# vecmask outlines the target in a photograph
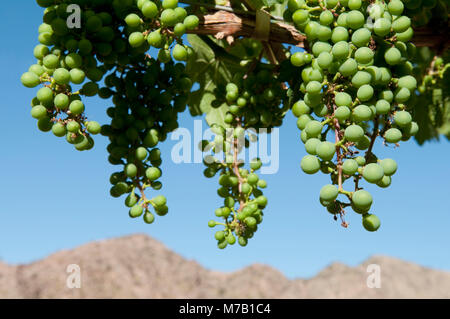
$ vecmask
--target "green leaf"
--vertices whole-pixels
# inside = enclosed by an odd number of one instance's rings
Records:
[[[238,59],[228,54],[207,37],[202,37],[195,35],[188,35],[188,40],[196,54],[187,62],[187,72],[191,79],[199,84],[199,88],[190,94],[188,102],[189,108],[192,115],[197,115],[206,114],[206,120],[210,126],[215,123],[223,126],[227,126],[224,122],[225,115],[228,109],[226,102],[216,107],[212,107],[212,102],[216,99],[214,93],[215,89],[220,85],[225,85],[231,81],[234,74],[241,69]]]

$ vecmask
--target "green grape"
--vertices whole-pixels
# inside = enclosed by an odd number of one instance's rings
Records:
[[[365,166],[363,170],[363,175],[364,179],[370,183],[376,183],[380,181],[382,179],[384,175],[384,171],[382,166],[378,164],[374,163],[370,163]]]
[[[316,149],[319,143],[321,143],[321,141],[319,139],[315,138],[311,138],[310,140],[309,138],[305,144],[305,148],[308,153],[312,155],[316,155]]]
[[[52,129],[53,134],[58,137],[62,137],[66,135],[66,128],[64,124],[58,122],[58,123],[53,124]]]
[[[46,55],[43,59],[43,64],[46,68],[51,69],[56,69],[59,64],[59,59],[56,55],[52,54],[48,54],[50,55]]]
[[[411,23],[411,21],[409,17],[405,16],[401,16],[399,17],[393,21],[392,26],[392,30],[393,28],[394,32],[400,33],[405,31],[410,27]]]
[[[411,114],[406,111],[397,111],[394,116],[394,120],[397,125],[401,127],[406,127],[411,124],[412,118]]]
[[[140,17],[136,14],[132,13],[126,16],[125,21],[128,26],[134,28],[140,26],[141,22],[141,21]]]
[[[39,76],[34,73],[30,72],[25,72],[21,77],[21,81],[24,86],[29,88],[33,88],[39,85],[40,84],[40,80]]]
[[[351,117],[351,110],[346,106],[340,106],[335,110],[334,115],[341,123]]]
[[[367,214],[363,216],[363,222],[362,220],[363,226],[366,230],[371,232],[376,231],[379,229],[380,225],[380,221],[378,217],[376,215],[372,214]]]
[[[326,141],[319,144],[318,143],[316,150],[316,154],[322,159],[326,161],[327,161],[331,160],[334,156],[336,149],[335,145],[333,143]]]
[[[372,116],[372,112],[370,108],[366,105],[359,105],[353,109],[352,116],[355,121],[360,122],[366,121],[370,120]]]
[[[345,129],[345,131],[344,135],[346,139],[352,142],[358,142],[364,135],[364,130],[358,125],[352,124]]]
[[[70,102],[69,98],[66,94],[60,93],[61,94],[57,94],[54,99],[54,103],[55,107],[60,108],[58,109],[64,110],[68,108]]]
[[[357,208],[364,210],[369,210],[371,206],[373,201],[372,197],[370,193],[364,190],[359,190],[355,192],[354,192],[351,199],[352,200],[352,204]]]
[[[190,15],[185,18],[183,23],[185,24],[187,29],[189,30],[193,30],[197,28],[199,24],[199,19],[197,16],[193,15]]]
[[[74,133],[78,133],[78,132],[81,128],[80,124],[78,122],[74,121],[69,121],[66,126],[68,131]]]
[[[352,175],[353,175],[357,172],[358,168],[358,162],[352,159],[348,159],[346,160],[345,160],[342,166],[343,173],[351,176]]]
[[[374,24],[374,31],[376,35],[381,36],[385,36],[389,34],[391,29],[391,21],[385,18],[379,18],[381,19],[377,19]]]
[[[346,42],[348,40],[349,36],[348,30],[346,28],[339,26],[338,26],[333,29],[331,39],[333,43],[337,43],[342,41]]]
[[[90,134],[96,135],[100,133],[101,131],[101,127],[99,123],[95,121],[90,121],[86,126],[87,129]]]
[[[322,187],[322,188],[320,191],[320,198],[321,200],[330,202],[335,200],[337,197],[339,193],[337,188],[333,185],[329,184]]]
[[[401,62],[401,52],[396,48],[388,48],[390,49],[386,50],[384,57],[387,64],[391,65],[395,65]]]
[[[75,84],[81,84],[83,83],[85,79],[85,72],[79,69],[73,69],[69,72],[70,74],[70,81]]]
[[[390,111],[391,107],[390,103],[387,101],[383,99],[376,101],[376,113],[379,114],[386,114]]]
[[[145,17],[148,18],[152,19],[156,17],[158,14],[158,8],[156,4],[154,2],[150,1],[146,1],[143,5],[141,9],[142,12]]]
[[[143,207],[139,205],[135,205],[129,210],[129,214],[131,218],[135,218],[140,217],[143,213]]]
[[[175,60],[180,61],[186,61],[187,59],[188,54],[186,49],[184,46],[177,44],[176,44],[173,49],[172,53]]]
[[[403,5],[402,1],[398,0],[394,0],[389,2],[388,7],[389,12],[393,15],[397,15],[398,16],[402,14],[404,9],[404,5]]]
[[[356,10],[351,10],[353,11],[348,12],[346,16],[346,23],[348,27],[355,30],[363,26],[364,22],[364,16],[361,12]]]
[[[135,48],[139,47],[144,43],[145,39],[144,35],[140,32],[133,32],[129,37],[129,42],[131,46]]]
[[[350,58],[348,58],[339,68],[339,72],[344,76],[351,76],[357,73],[358,69],[358,65],[356,61],[354,59]]]
[[[59,68],[54,71],[53,77],[57,84],[64,85],[69,83],[70,81],[70,75],[69,71],[63,68]]]
[[[74,115],[79,115],[83,113],[84,111],[84,105],[81,101],[77,100],[70,102],[69,108],[70,112]]]
[[[366,47],[362,47],[358,49],[357,49],[355,53],[355,59],[357,63],[362,64],[366,64],[370,62],[373,58],[374,54],[372,50]]]
[[[144,222],[148,224],[152,224],[154,222],[155,218],[155,216],[151,213],[149,211],[146,211],[145,215],[144,213]]]
[[[41,119],[47,117],[47,110],[44,106],[40,105],[35,105],[31,110],[31,116],[36,119]]]
[[[345,41],[340,41],[333,45],[332,49],[332,53],[335,58],[341,60],[348,57],[350,48],[349,47],[348,43]],[[328,63],[331,64],[331,63],[332,62]]]
[[[397,143],[401,140],[402,136],[402,135],[401,131],[396,128],[390,128],[385,132],[384,137],[387,143]]]
[[[383,177],[380,181],[376,183],[376,185],[382,188],[386,188],[390,186],[391,182],[391,177],[389,176],[383,176]]]
[[[371,36],[371,31],[366,28],[362,28],[358,29],[352,34],[351,41],[354,45],[358,47],[362,47],[367,46],[370,40]]]
[[[146,171],[145,173],[147,178],[151,181],[154,181],[160,178],[161,176],[161,172],[158,168],[154,167],[149,167]]]
[[[335,102],[337,106],[350,106],[352,102],[352,98],[348,93],[344,92],[338,92],[335,96]]]
[[[308,174],[313,174],[318,172],[320,168],[320,162],[318,158],[314,156],[310,155],[307,155],[303,157],[300,164],[303,171]]]

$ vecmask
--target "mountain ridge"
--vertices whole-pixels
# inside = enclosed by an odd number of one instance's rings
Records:
[[[354,267],[337,262],[326,267],[315,276],[307,279],[300,278],[290,279],[274,268],[263,264],[254,264],[232,272],[221,272],[205,268],[194,260],[187,259],[173,252],[162,243],[144,234],[137,234],[91,242],[72,249],[64,250],[54,253],[43,259],[26,264],[10,265],[0,262],[0,298],[236,298],[240,299],[245,298],[450,298],[450,273],[421,266],[392,257],[374,256]],[[67,266],[73,264],[79,265],[81,270],[81,289],[69,289],[66,282],[68,277]],[[367,266],[371,264],[379,264],[381,271],[381,288],[368,288],[366,283],[368,275]]]

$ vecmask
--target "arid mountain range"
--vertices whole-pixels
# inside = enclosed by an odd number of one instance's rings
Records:
[[[60,251],[42,260],[29,264],[16,266],[0,263],[0,298],[450,298],[450,273],[427,268],[411,263],[388,257],[373,257],[355,268],[338,263],[332,264],[312,278],[290,280],[278,271],[268,266],[256,264],[232,273],[225,273],[208,270],[194,261],[188,260],[171,251],[161,243],[145,235],[131,236],[89,243],[71,250]],[[67,267],[71,264],[78,264],[81,270],[81,288],[69,289],[67,285]],[[371,264],[381,265],[381,288],[368,288],[367,284],[368,272],[366,267]]]

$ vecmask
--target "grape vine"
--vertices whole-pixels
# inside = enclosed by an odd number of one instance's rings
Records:
[[[435,28],[442,35],[448,34],[448,4],[442,0],[276,0],[219,1],[209,0],[187,1],[167,0],[35,0],[44,9],[43,22],[38,29],[38,43],[33,52],[36,62],[20,77],[24,87],[38,89],[31,103],[31,116],[36,119],[38,129],[64,139],[78,151],[87,151],[94,147],[94,134],[108,138],[108,162],[120,168],[110,176],[110,193],[114,198],[123,196],[131,218],[142,217],[146,223],[154,223],[155,215],[164,216],[169,210],[165,196],[152,193],[161,189],[162,163],[159,143],[164,142],[169,134],[178,128],[178,115],[188,107],[192,115],[206,114],[206,120],[216,134],[212,141],[202,141],[206,178],[218,177],[218,195],[224,203],[214,211],[218,220],[209,220],[209,227],[221,227],[214,235],[220,249],[236,243],[245,246],[261,224],[268,201],[262,190],[268,185],[258,172],[263,164],[258,157],[247,163],[239,157],[242,151],[258,139],[259,129],[271,130],[282,125],[289,109],[295,115],[307,155],[301,159],[300,167],[307,175],[321,172],[330,176],[330,182],[319,191],[319,203],[347,228],[345,217],[347,207],[361,215],[363,228],[375,232],[380,226],[380,220],[371,210],[373,198],[363,187],[363,181],[384,188],[389,186],[397,169],[395,159],[379,159],[372,151],[377,141],[395,146],[414,137],[420,143],[444,135],[450,137],[449,61],[448,42],[438,40],[429,48],[430,39],[421,38],[415,46],[415,28],[420,36],[427,27]],[[97,96],[111,103],[106,112],[111,122],[102,125],[88,117],[85,98]],[[67,22],[73,18],[73,4],[80,8],[80,25],[74,27]],[[234,17],[229,27],[220,17]],[[292,44],[303,47],[304,51],[295,50]]]

